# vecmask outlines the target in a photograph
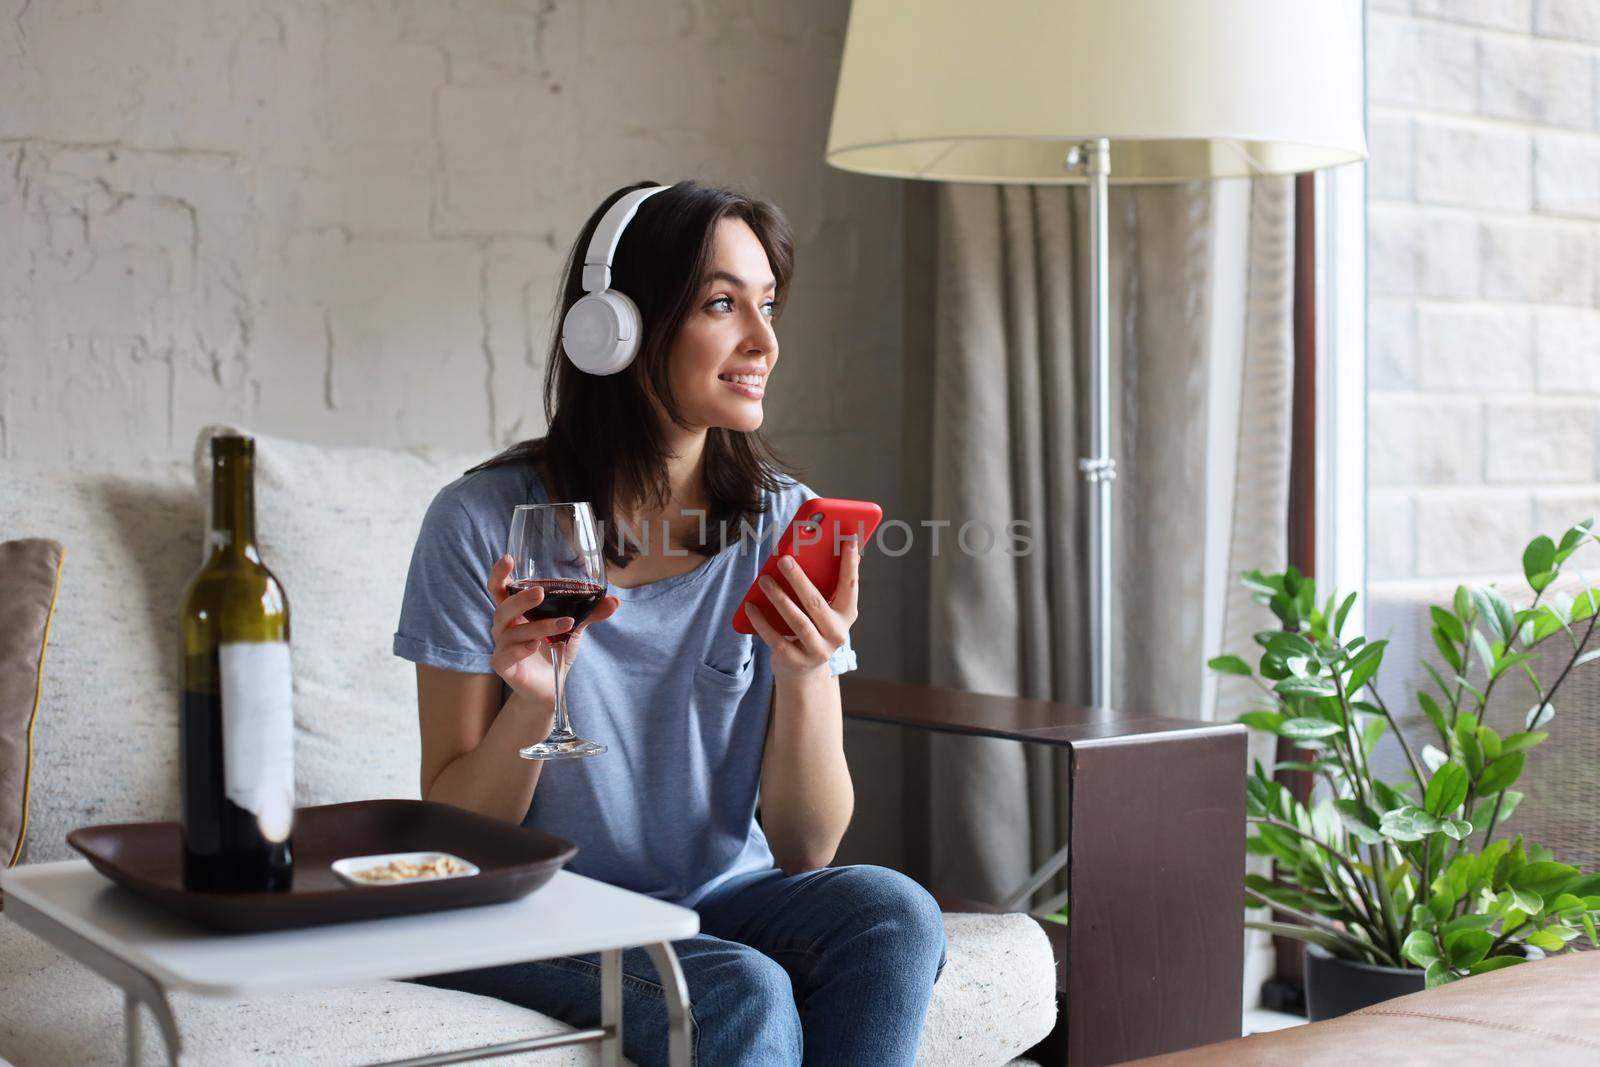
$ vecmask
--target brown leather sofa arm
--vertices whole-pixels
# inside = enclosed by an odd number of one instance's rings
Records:
[[[1591,951],[1510,967],[1396,999],[1339,1018],[1138,1061],[1141,1065],[1180,1067],[1343,1067],[1350,1064],[1437,1064],[1562,1065],[1600,1062],[1600,951]]]

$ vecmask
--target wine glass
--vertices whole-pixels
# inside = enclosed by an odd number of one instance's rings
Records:
[[[506,586],[512,594],[537,585],[545,591],[542,602],[524,613],[529,621],[568,617],[575,619],[572,630],[546,638],[554,674],[555,718],[550,734],[544,740],[518,751],[523,758],[539,760],[588,757],[608,751],[605,745],[578,737],[572,730],[560,671],[568,639],[604,598],[606,586],[604,558],[592,507],[586,502],[515,506],[507,546],[514,565]]]

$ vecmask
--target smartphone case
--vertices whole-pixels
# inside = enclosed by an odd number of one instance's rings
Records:
[[[855,539],[865,548],[882,517],[882,509],[872,502],[829,498],[811,498],[801,506],[733,616],[733,629],[740,634],[755,634],[744,608],[752,602],[783,636],[792,636],[792,631],[785,619],[771,604],[759,584],[759,576],[770,576],[792,597],[794,590],[778,568],[783,556],[792,556],[819,591],[830,601],[837,590],[844,540]]]

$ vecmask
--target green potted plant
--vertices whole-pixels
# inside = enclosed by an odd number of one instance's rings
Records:
[[[1243,581],[1281,626],[1254,635],[1261,652],[1255,666],[1235,654],[1211,659],[1211,669],[1255,681],[1263,700],[1238,717],[1247,726],[1292,742],[1300,757],[1267,769],[1257,762],[1247,778],[1248,852],[1271,860],[1271,873],[1246,875],[1246,907],[1273,910],[1246,925],[1307,942],[1307,999],[1314,1021],[1404,993],[1570,949],[1580,936],[1599,945],[1600,876],[1558,861],[1546,847],[1505,833],[1503,825],[1524,797],[1513,788],[1546,734],[1561,687],[1575,670],[1600,655],[1586,647],[1600,617],[1600,588],[1546,596],[1573,552],[1595,538],[1592,519],[1572,526],[1557,540],[1542,535],[1529,543],[1521,561],[1533,597],[1520,611],[1494,586],[1458,587],[1451,605],[1430,607],[1433,639],[1442,664],[1424,663],[1433,686],[1412,696],[1429,726],[1421,743],[1403,734],[1378,681],[1387,642],[1343,633],[1355,596],[1319,601],[1315,582],[1292,568],[1281,574],[1245,573]],[[1497,684],[1514,671],[1528,676],[1537,700],[1516,722],[1489,706]],[[1403,780],[1386,782],[1373,772],[1373,752],[1389,734],[1406,761]],[[1309,805],[1273,777],[1276,768],[1304,772],[1317,784]],[[1560,667],[1541,680],[1537,663]]]

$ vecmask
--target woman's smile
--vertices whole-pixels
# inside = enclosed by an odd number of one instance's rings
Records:
[[[728,372],[718,375],[718,379],[734,392],[749,399],[760,400],[764,395],[764,388],[767,372],[763,369],[758,371]]]

